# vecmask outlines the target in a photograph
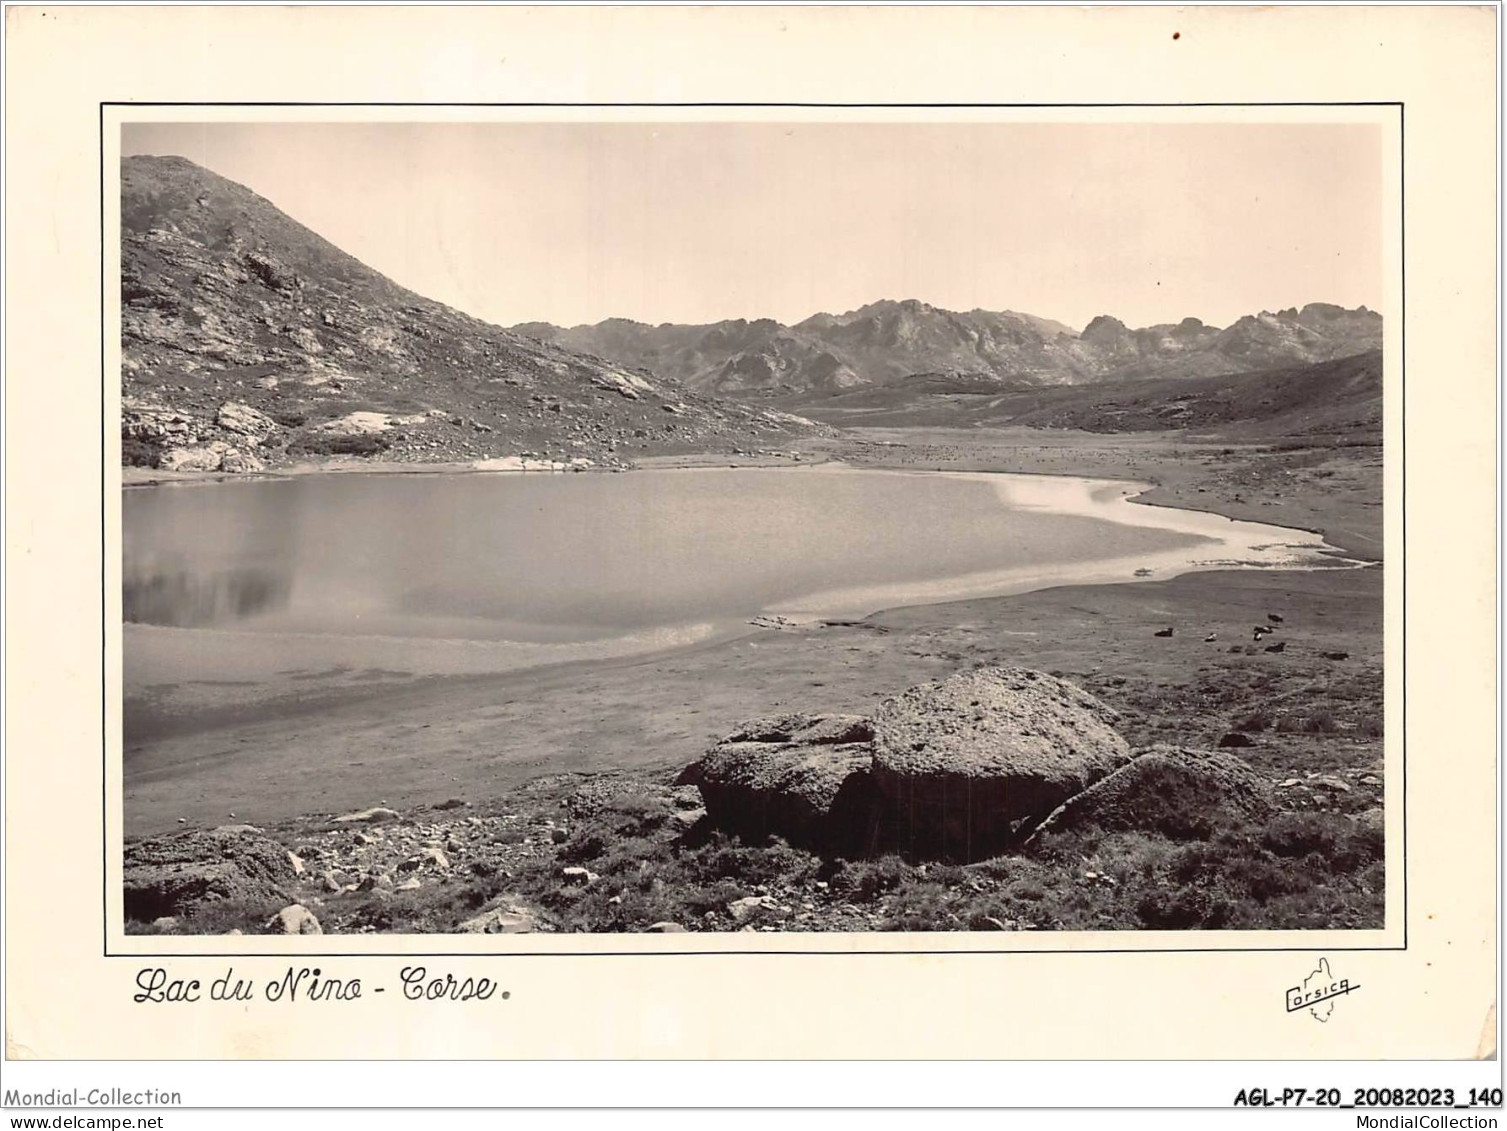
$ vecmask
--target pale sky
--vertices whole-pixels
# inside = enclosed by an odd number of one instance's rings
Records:
[[[952,310],[1013,309],[1083,326],[1101,312],[1138,326],[1195,316],[1221,326],[1244,314],[1319,301],[1382,306],[1382,136],[1370,125],[652,123],[648,124],[256,124],[135,124],[123,126],[123,152],[182,155],[252,189],[344,250],[416,292],[503,326],[536,319],[567,326],[617,316],[651,323],[770,317],[791,324],[819,311],[840,313],[879,299],[914,298]]]

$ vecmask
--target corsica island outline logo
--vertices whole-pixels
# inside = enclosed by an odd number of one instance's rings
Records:
[[[1359,989],[1359,985],[1352,985],[1349,979],[1334,977],[1327,958],[1321,958],[1316,968],[1303,980],[1302,984],[1288,989],[1285,995],[1287,1013],[1292,1013],[1305,1009],[1318,1021],[1327,1022],[1333,1014],[1335,999]]]

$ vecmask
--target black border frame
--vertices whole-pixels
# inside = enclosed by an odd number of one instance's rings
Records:
[[[107,100],[98,103],[100,286],[100,547],[101,861],[102,957],[138,960],[177,958],[311,959],[316,958],[570,958],[672,957],[683,958],[761,957],[938,956],[1076,955],[1198,953],[1203,954],[1404,952],[1408,949],[1407,790],[1407,493],[1406,432],[1407,378],[1406,102],[1399,100],[1337,101],[1036,103],[651,102],[532,102],[158,101]],[[200,107],[349,108],[450,107],[487,109],[592,108],[701,109],[759,108],[790,109],[1147,109],[1342,107],[1396,107],[1399,145],[1400,342],[1400,527],[1402,534],[1398,584],[1402,587],[1400,736],[1402,829],[1401,848],[1403,934],[1401,945],[1332,946],[1080,948],[1040,947],[1001,949],[918,948],[914,949],[538,951],[368,951],[261,952],[235,951],[124,953],[110,951],[108,868],[110,847],[104,835],[108,823],[109,707],[107,653],[109,640],[107,559],[109,551],[104,500],[109,490],[106,348],[105,333],[107,250],[104,242],[106,199],[105,140],[106,108],[113,107]],[[441,935],[399,936],[441,940]],[[1385,635],[1385,587],[1383,591],[1383,630]],[[1383,481],[1386,455],[1383,447]]]

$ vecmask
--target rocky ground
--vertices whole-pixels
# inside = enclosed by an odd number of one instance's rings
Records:
[[[537,778],[485,807],[457,798],[403,813],[381,804],[349,813],[150,837],[127,846],[125,875],[128,930],[147,933],[718,931],[993,930],[1380,927],[1384,905],[1382,766],[1375,761],[1282,777],[1230,753],[1161,745],[1133,750],[1116,730],[1119,712],[1064,680],[1023,669],[979,668],[912,689],[881,704],[874,717],[789,715],[751,720],[678,774],[563,774]]]

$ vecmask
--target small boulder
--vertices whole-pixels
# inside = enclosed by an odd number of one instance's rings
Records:
[[[851,856],[869,853],[878,833],[880,799],[871,774],[873,729],[868,720],[855,716],[787,715],[748,722],[680,774],[676,785],[697,785],[712,823],[752,839],[776,834],[794,844]]]
[[[316,916],[301,904],[294,904],[283,908],[269,920],[266,926],[269,933],[291,935],[316,935],[323,933]]]
[[[457,933],[480,934],[498,934],[531,933],[539,929],[539,923],[533,911],[514,897],[505,895],[493,900],[489,906],[480,913],[458,924],[456,928]]]
[[[1130,747],[1113,728],[1119,714],[1066,680],[1023,668],[982,668],[916,687],[884,701],[875,717],[874,777],[898,824],[896,830],[902,849],[968,863],[998,854],[1065,801],[1130,760]]]
[[[1247,748],[1256,745],[1255,741],[1247,734],[1237,731],[1231,731],[1222,735],[1218,742],[1219,748]]]
[[[1307,783],[1312,787],[1337,792],[1347,793],[1351,792],[1351,786],[1339,778],[1328,776],[1320,776],[1312,779]]]
[[[1036,834],[1079,828],[1156,833],[1172,839],[1205,839],[1221,828],[1267,820],[1275,811],[1267,781],[1237,756],[1217,752],[1155,745],[1115,772],[1068,800],[1043,822]]]
[[[646,932],[653,933],[686,933],[688,929],[677,923],[670,921],[661,921],[650,925],[646,928]]]
[[[272,908],[287,903],[288,888],[296,878],[284,846],[248,826],[227,826],[212,830],[176,833],[140,841],[126,847],[123,867],[124,910],[127,918],[149,923],[163,917],[190,915],[199,905],[223,900],[264,901]]]

